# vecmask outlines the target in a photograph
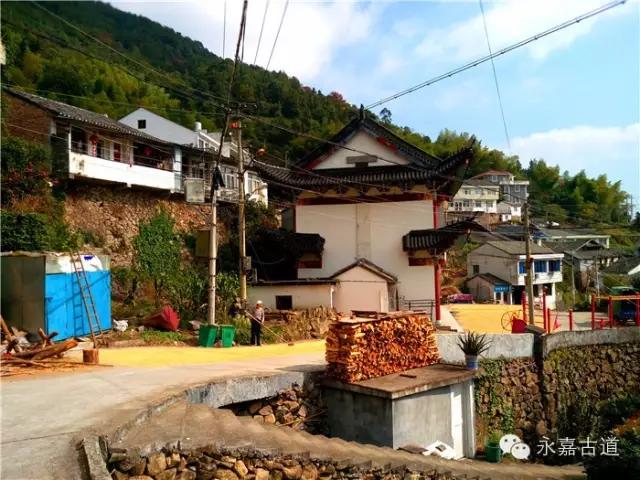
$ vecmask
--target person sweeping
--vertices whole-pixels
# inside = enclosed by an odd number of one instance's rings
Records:
[[[265,313],[262,302],[261,300],[257,300],[255,308],[250,320],[251,322],[251,334],[250,341],[251,345],[261,346],[261,339],[260,341],[261,334],[261,328],[265,318]]]

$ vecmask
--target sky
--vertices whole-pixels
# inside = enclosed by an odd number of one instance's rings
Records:
[[[490,61],[373,109],[377,114],[384,106],[391,111],[393,122],[435,138],[443,128],[472,133],[485,145],[518,155],[524,167],[533,158],[541,158],[573,174],[583,169],[591,176],[606,174],[610,180],[622,182],[623,189],[632,194],[636,209],[640,209],[640,0],[629,0],[625,4],[536,41],[495,59],[495,69],[501,95],[507,132],[503,123]],[[488,54],[488,47],[479,0],[372,0],[290,0],[275,49],[274,42],[287,0],[249,0],[244,61],[266,67],[271,56],[269,70],[280,70],[325,93],[339,91],[349,103],[366,105]],[[111,1],[120,9],[145,16],[203,43],[212,53],[232,58],[240,21],[242,0],[174,1]],[[608,0],[483,0],[489,44],[496,51],[608,3]],[[258,43],[263,17],[265,21],[262,42]]]

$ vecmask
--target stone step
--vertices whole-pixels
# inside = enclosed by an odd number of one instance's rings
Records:
[[[166,446],[179,446],[189,448],[212,445],[229,448],[250,448],[266,452],[308,456],[317,459],[380,467],[401,468],[406,466],[417,471],[429,472],[436,471],[440,473],[452,472],[461,477],[496,480],[517,478],[523,480],[581,478],[579,469],[575,467],[552,467],[528,464],[493,464],[467,459],[451,461],[431,456],[425,456],[374,445],[357,443],[323,435],[315,435],[281,426],[259,423],[251,417],[236,417],[231,410],[211,408],[201,404],[191,404],[184,401],[175,404],[153,415],[146,421],[132,428],[116,446],[126,448],[139,447],[144,455]]]

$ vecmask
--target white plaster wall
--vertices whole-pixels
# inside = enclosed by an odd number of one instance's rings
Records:
[[[138,120],[146,120],[146,128],[138,130],[163,140],[183,145],[185,144],[190,145],[195,143],[197,139],[197,135],[194,131],[173,122],[165,118],[143,108],[139,108],[119,120],[121,122],[133,128],[138,129]]]
[[[433,224],[432,200],[392,202],[364,204],[296,206],[296,231],[303,233],[317,233],[326,239],[323,255],[323,269],[298,269],[299,278],[329,277],[337,271],[353,262],[359,257],[365,258],[398,277],[398,295],[408,300],[434,299],[434,275],[432,266],[409,266],[407,254],[402,250],[402,236],[411,230],[432,228]]]
[[[114,161],[99,158],[73,152],[69,152],[69,174],[74,175],[120,183],[124,183],[130,186],[141,186],[166,190],[173,192],[176,186],[175,176],[173,172],[164,170]]]
[[[361,267],[356,267],[336,277],[339,282],[335,289],[334,298],[334,306],[338,312],[348,313],[351,310],[388,311],[389,302],[388,293],[388,286],[386,281],[377,275]]]
[[[389,162],[379,159],[375,162],[368,165],[372,166],[381,166],[402,165],[410,163],[406,159],[396,153],[391,149],[386,147],[380,143],[373,137],[365,132],[359,131],[345,143],[347,147],[362,151],[374,156],[379,156],[392,161]],[[345,168],[355,168],[355,164],[346,164],[346,157],[360,156],[364,154],[341,148],[340,148],[319,163],[314,169]]]
[[[319,306],[325,306],[329,307],[331,302],[331,289],[334,285],[326,284],[321,285],[277,285],[273,286],[251,285],[248,288],[248,306],[254,306],[257,300],[262,300],[265,308],[275,309],[275,299],[276,295],[292,295],[293,309],[311,308]]]

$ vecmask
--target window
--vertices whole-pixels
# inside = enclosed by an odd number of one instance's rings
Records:
[[[474,275],[481,273],[479,271],[479,265],[472,265],[472,270]]]
[[[483,191],[481,188],[477,188],[475,191],[475,194],[478,195],[482,195]]]
[[[117,143],[113,143],[113,160],[118,161],[118,162],[121,161],[121,144]]]
[[[146,129],[146,119],[139,119],[138,122],[138,129]]]
[[[520,185],[514,185],[514,192],[520,192]]]
[[[470,195],[470,192],[472,192],[468,189],[464,189],[464,194],[466,195]]]
[[[561,269],[561,264],[560,260],[553,260],[549,261],[549,271],[552,272],[559,272]]]
[[[547,261],[545,260],[536,260],[534,263],[534,272],[537,273],[546,273],[547,271]]]
[[[290,295],[276,295],[275,298],[276,309],[279,310],[291,310],[292,308],[292,296]]]
[[[104,140],[103,139],[99,139],[97,143],[97,154],[96,156],[103,159],[109,159],[108,156],[108,146]]]
[[[463,207],[468,208],[470,207],[470,201],[468,200],[464,200],[463,203]]]
[[[482,208],[482,201],[475,201],[475,207],[478,208]]]
[[[491,180],[492,182],[496,182],[497,180],[497,176],[495,175],[491,175]]]
[[[519,274],[525,274],[526,272],[526,268],[525,261],[519,261],[518,268]]]

